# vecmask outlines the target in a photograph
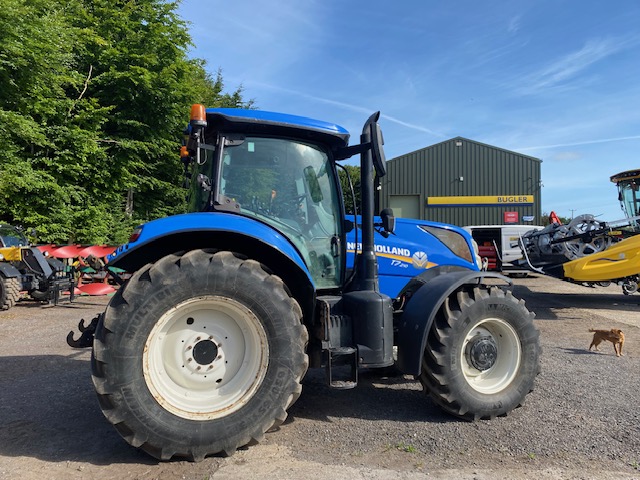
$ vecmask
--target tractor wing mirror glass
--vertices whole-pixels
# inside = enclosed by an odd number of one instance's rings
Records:
[[[376,122],[371,124],[371,146],[373,162],[376,173],[380,178],[386,175],[386,159],[383,147],[384,142],[381,129],[378,123]]]
[[[323,199],[322,191],[315,171],[312,166],[308,166],[304,168],[304,174],[305,180],[308,186],[310,195],[313,202],[316,204],[320,203]]]

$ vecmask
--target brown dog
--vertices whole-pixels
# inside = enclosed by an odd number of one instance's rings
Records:
[[[603,330],[593,329],[589,329],[589,332],[594,332],[593,340],[589,347],[589,351],[594,346],[596,351],[599,351],[598,346],[601,342],[605,340],[609,341],[613,343],[614,349],[616,356],[622,356],[622,350],[625,338],[623,332],[619,329]]]

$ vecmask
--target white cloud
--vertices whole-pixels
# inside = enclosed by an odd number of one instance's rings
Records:
[[[572,162],[580,160],[583,156],[579,153],[574,151],[566,151],[562,152],[559,152],[554,155],[553,156],[553,160],[557,160],[563,162]]]
[[[376,109],[319,96],[313,95],[288,88],[263,83],[251,82],[251,84],[269,90],[273,90],[304,98],[318,102],[331,105],[351,111],[368,115],[374,112]],[[443,133],[437,132],[426,127],[413,123],[404,121],[392,116],[381,114],[381,118],[387,121],[415,130],[438,137],[444,138],[447,137]]]
[[[518,151],[523,151],[543,149],[548,149],[566,147],[597,144],[604,143],[617,142],[631,140],[636,140],[640,139],[640,135],[635,135],[631,136],[619,137],[611,138],[597,139],[582,141],[567,143],[556,144],[548,145],[543,145],[527,147],[521,147],[515,149]]]
[[[522,15],[516,15],[509,20],[507,27],[507,31],[510,33],[517,33],[520,29],[520,27]]]
[[[581,49],[567,54],[544,67],[538,71],[523,75],[518,79],[511,79],[510,84],[517,85],[516,90],[522,94],[536,94],[546,89],[569,86],[568,83],[578,77],[592,65],[625,49],[638,43],[639,37],[630,37],[628,38],[608,38],[587,40]]]

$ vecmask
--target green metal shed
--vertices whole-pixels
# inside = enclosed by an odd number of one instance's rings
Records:
[[[536,158],[461,137],[457,137],[393,159],[387,163],[387,175],[381,179],[381,187],[378,200],[380,208],[392,207],[397,217],[427,219],[461,226],[472,225],[522,224],[527,225],[538,224],[541,220],[541,160]]]

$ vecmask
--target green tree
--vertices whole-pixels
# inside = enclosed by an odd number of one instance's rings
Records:
[[[63,239],[70,233],[68,219],[72,213],[70,208],[78,192],[70,183],[74,180],[73,154],[89,147],[80,145],[86,136],[75,137],[76,126],[66,115],[71,104],[66,91],[80,79],[71,68],[73,61],[73,45],[76,32],[68,27],[65,13],[45,0],[6,0],[0,13],[0,126],[0,145],[4,154],[0,162],[2,173],[0,180],[0,220],[39,227],[41,233]],[[77,143],[70,150],[70,143]],[[69,153],[61,158],[63,152]]]
[[[211,77],[203,60],[188,58],[187,51],[191,43],[186,24],[176,14],[177,3],[158,0],[4,0],[0,15],[0,145],[4,154],[0,161],[0,220],[36,228],[40,242],[120,243],[125,240],[133,224],[184,210],[184,193],[180,188],[181,167],[177,154],[182,131],[188,120],[189,105],[197,102],[213,106],[252,107],[253,101],[244,101],[242,87],[231,93],[225,93],[221,72]]]
[[[221,72],[214,80],[206,71],[204,61],[187,58],[187,50],[191,43],[186,23],[175,14],[177,3],[158,0],[119,1],[105,0],[86,1],[86,16],[79,20],[83,29],[92,25],[98,40],[88,45],[84,63],[93,67],[96,71],[90,93],[102,106],[109,106],[110,113],[104,126],[103,133],[109,160],[110,180],[120,194],[127,193],[129,211],[136,220],[143,221],[184,211],[184,195],[180,182],[181,166],[177,156],[179,134],[187,123],[189,107],[192,103],[202,102],[210,106],[245,106],[240,88],[232,94],[224,94]]]
[[[353,187],[354,195],[355,193],[355,203],[356,204],[358,212],[361,204],[361,192],[360,167],[358,166],[345,165],[343,169],[339,167],[339,177],[344,199],[346,213],[351,214],[355,213],[357,211],[354,207],[354,199],[351,188]]]

